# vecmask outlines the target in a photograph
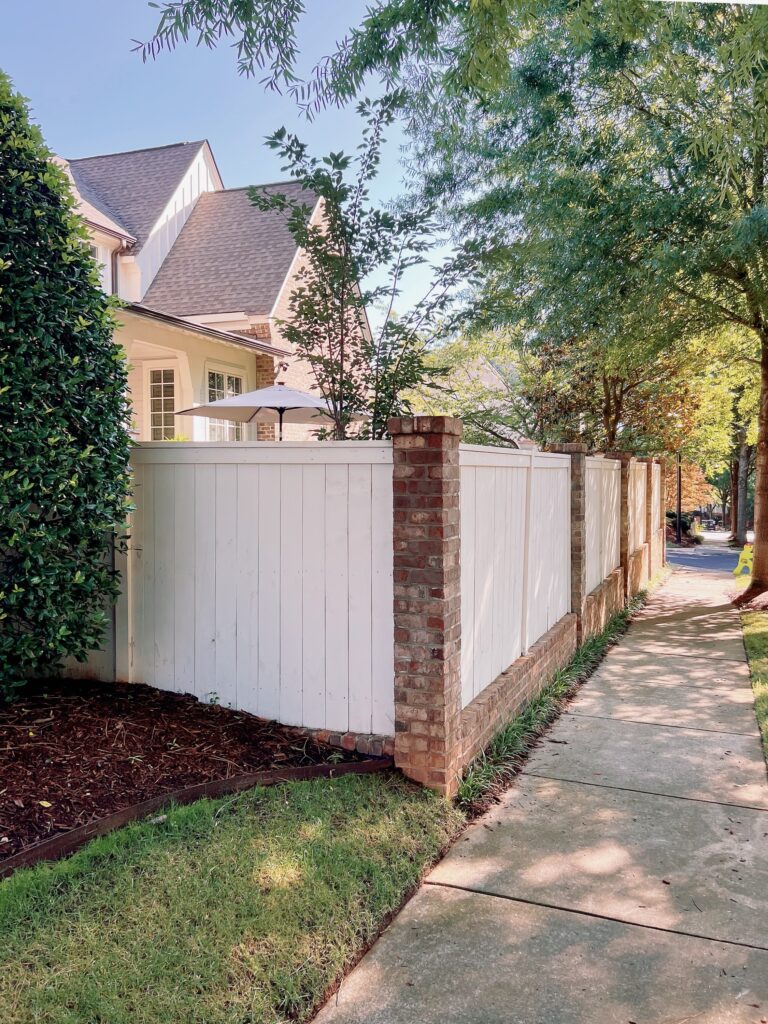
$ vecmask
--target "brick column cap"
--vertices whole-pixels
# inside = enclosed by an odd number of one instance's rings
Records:
[[[632,453],[620,451],[609,451],[604,453],[605,458],[617,460],[628,463],[633,461],[637,461],[637,457]]]
[[[463,424],[460,418],[442,415],[436,416],[416,415],[418,416],[394,417],[387,420],[387,428],[391,436],[406,434],[447,434],[461,437],[463,429]]]
[[[553,453],[572,454],[586,454],[588,451],[588,444],[580,442],[562,442],[549,445],[547,450]]]

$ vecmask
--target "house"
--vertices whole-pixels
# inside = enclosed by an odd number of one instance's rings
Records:
[[[291,386],[308,389],[312,383],[310,367],[294,358],[275,321],[284,314],[301,258],[281,212],[259,210],[250,203],[246,188],[225,189],[207,140],[84,158],[59,161],[71,179],[79,210],[89,229],[92,251],[101,267],[102,286],[125,302],[115,340],[125,349],[129,365],[129,387],[133,407],[132,432],[137,441],[155,441],[182,437],[194,441],[274,438],[274,427],[174,416],[174,411],[272,384],[277,376]],[[312,221],[321,216],[319,200],[292,181],[264,187],[297,198],[305,197]],[[306,438],[308,428],[288,426],[286,437]]]

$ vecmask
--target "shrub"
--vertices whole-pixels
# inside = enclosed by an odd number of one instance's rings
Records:
[[[98,645],[103,632],[106,605],[116,592],[118,582],[109,564],[108,547],[113,529],[125,519],[128,456],[126,370],[123,355],[114,343],[110,302],[100,289],[85,230],[75,212],[67,176],[53,162],[38,129],[30,123],[25,103],[0,71],[0,439],[0,696],[28,677],[51,670],[65,656],[84,658],[88,650]]]

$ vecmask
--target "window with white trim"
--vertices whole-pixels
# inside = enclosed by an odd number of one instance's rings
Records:
[[[92,243],[89,245],[90,253],[98,264],[99,276],[102,289],[108,294],[111,290],[110,286],[111,270],[111,255],[109,251],[106,247]]]
[[[243,393],[243,377],[226,372],[208,370],[208,402],[212,402],[222,399],[236,396]],[[208,421],[208,440],[213,441],[238,441],[243,439],[243,424],[225,420],[212,419]]]
[[[175,374],[172,368],[149,369],[149,381],[150,389],[149,402],[150,424],[150,440],[155,441],[172,440],[176,433],[174,412],[175,404]]]

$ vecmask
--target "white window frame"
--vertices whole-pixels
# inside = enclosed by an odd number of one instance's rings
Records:
[[[89,248],[90,253],[100,266],[99,277],[101,286],[105,293],[110,294],[111,290],[111,253],[108,248],[93,241],[89,241]]]
[[[169,370],[173,373],[174,389],[174,405],[178,405],[180,401],[180,376],[178,363],[174,360],[152,360],[144,363],[144,435],[148,441],[155,440],[152,435],[152,410],[151,379],[152,371],[163,370]],[[174,436],[178,433],[174,425]]]
[[[239,378],[241,382],[241,393],[248,392],[248,381],[246,369],[239,365],[216,362],[206,360],[204,367],[203,392],[203,404],[208,404],[211,400],[209,386],[209,373],[216,373]],[[232,427],[234,436],[225,438],[229,441],[245,440],[247,424],[237,424],[232,421],[207,419],[206,424],[206,441],[221,440],[212,436],[215,430],[220,426]]]

